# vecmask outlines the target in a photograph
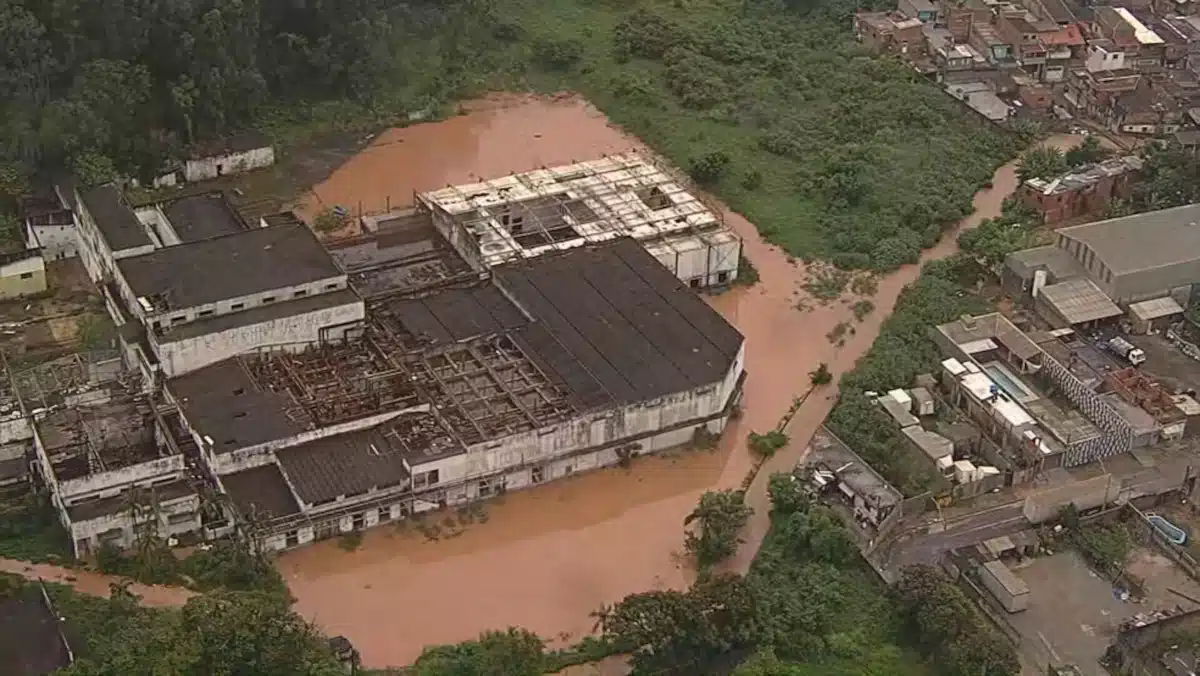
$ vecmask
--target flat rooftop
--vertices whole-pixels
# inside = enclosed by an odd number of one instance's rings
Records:
[[[292,436],[304,431],[374,415],[434,405],[451,438],[461,447],[546,426],[581,412],[640,402],[722,381],[741,348],[742,336],[635,241],[625,238],[607,244],[573,250],[495,269],[492,279],[409,297],[395,297],[369,304],[366,334],[358,341],[312,349],[302,353],[265,353],[240,356],[171,380],[168,386],[180,402],[186,418],[222,452]],[[282,462],[289,479],[294,465]],[[343,438],[348,448],[360,442]]]
[[[95,223],[110,249],[115,252],[155,244],[120,190],[115,184],[107,184],[80,191],[80,199]]]
[[[214,192],[184,197],[166,203],[161,207],[172,229],[182,242],[189,243],[240,232],[248,229],[245,222],[221,192]]]
[[[410,480],[410,467],[465,453],[466,449],[456,440],[448,429],[426,407],[406,412],[385,424],[368,430],[330,437],[283,450],[276,453],[283,471],[303,501],[310,504],[330,501],[342,495],[354,495],[399,485]]]
[[[564,166],[537,170],[473,184],[455,186],[419,195],[419,200],[434,211],[444,213],[475,237],[484,264],[488,267],[541,254],[627,236],[643,241],[690,233],[700,237],[704,232],[724,231],[717,212],[686,189],[670,173],[640,154],[630,153]]]
[[[301,225],[258,228],[175,246],[163,248],[147,254],[118,260],[117,265],[135,295],[146,299],[157,311],[168,312],[320,281],[342,276],[335,262],[308,227]]]
[[[300,512],[297,501],[282,475],[278,466],[274,463],[219,477],[221,482],[238,510],[245,518],[255,520],[267,520],[291,515]]]

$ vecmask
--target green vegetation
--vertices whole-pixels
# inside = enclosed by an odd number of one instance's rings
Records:
[[[283,142],[302,140],[317,130],[372,127],[435,114],[443,105],[491,88],[571,89],[583,92],[617,122],[641,137],[756,223],[767,237],[797,257],[823,257],[845,267],[888,269],[915,260],[920,247],[931,245],[946,227],[969,212],[971,195],[1021,143],[972,115],[901,63],[867,57],[846,29],[855,3],[829,0],[814,4],[768,0],[695,0],[682,9],[676,0],[501,0],[310,2],[299,8],[286,0],[219,0],[201,5],[148,5],[130,0],[106,2],[4,0],[0,5],[0,38],[10,47],[0,58],[0,84],[9,95],[1,107],[0,164],[21,177],[34,168],[71,167],[92,183],[120,174],[148,177],[189,145],[249,127],[264,129]]]
[[[1021,156],[1017,169],[1017,177],[1022,182],[1035,178],[1050,180],[1059,176],[1076,167],[1101,161],[1109,157],[1113,152],[1103,147],[1098,137],[1093,135],[1064,152],[1054,147],[1042,145],[1026,150]]]
[[[167,584],[187,587],[200,591],[222,590],[262,592],[287,597],[287,587],[267,555],[253,551],[244,542],[228,539],[217,541],[197,550],[185,559],[180,560],[162,538],[146,536],[140,539],[130,552],[122,552],[112,547],[101,547],[96,556],[97,566],[104,573],[126,577],[146,584]]]
[[[970,256],[956,256],[924,265],[921,276],[901,293],[894,312],[884,323],[879,336],[867,354],[840,381],[840,397],[827,422],[832,431],[908,497],[944,487],[941,481],[919,458],[907,452],[907,442],[897,429],[864,393],[868,391],[885,392],[895,388],[910,386],[920,373],[935,373],[942,356],[928,334],[931,327],[954,320],[964,314],[978,314],[988,308],[982,299],[968,291],[985,271]]]
[[[36,494],[0,499],[0,557],[40,563],[44,562],[61,563],[72,559],[69,538],[59,521],[57,513],[44,496]]]
[[[694,528],[688,531],[685,538],[685,548],[696,560],[699,568],[703,570],[728,558],[735,553],[740,542],[739,534],[754,511],[745,504],[743,492],[736,490],[706,491],[701,497],[697,506],[685,519],[684,526],[695,524]]]
[[[123,587],[114,586],[109,600],[80,595],[65,587],[48,584],[53,601],[73,634],[82,638],[72,643],[78,661],[60,673],[64,676],[104,676],[120,674],[170,674],[174,676],[203,676],[245,674],[268,676],[330,676],[345,673],[329,651],[326,642],[318,632],[292,612],[287,600],[269,593],[219,592],[195,597],[180,609],[156,609],[139,606],[136,598]]]
[[[1169,208],[1200,202],[1200,160],[1188,149],[1176,144],[1152,144],[1145,154],[1146,161],[1141,174],[1141,178],[1135,186],[1131,199],[1126,202],[1116,202],[1110,206],[1109,217],[1114,217],[1154,210]]]
[[[1001,216],[984,220],[975,228],[963,230],[958,237],[958,243],[963,252],[972,256],[982,265],[992,270],[998,269],[1010,253],[1039,245],[1039,238],[1046,236],[1047,231],[1038,227],[1037,216],[1012,197],[1004,200]]]
[[[750,450],[760,457],[765,458],[773,456],[775,452],[786,445],[788,441],[788,436],[783,432],[777,429],[763,434],[752,432],[748,434],[748,446]]]
[[[911,634],[926,654],[932,656],[943,672],[949,674],[992,676],[1014,676],[1022,671],[1014,648],[979,612],[961,589],[936,567],[920,565],[904,569],[896,587],[896,595]]]
[[[1069,537],[1071,542],[1091,565],[1106,574],[1115,577],[1122,573],[1134,546],[1133,539],[1127,527],[1120,522],[1110,526],[1098,525],[1078,527],[1069,531]]]
[[[740,676],[918,676],[941,674],[945,676],[1014,675],[1018,672],[1013,647],[997,643],[975,615],[953,615],[960,624],[957,632],[945,634],[952,651],[922,640],[930,637],[910,622],[917,604],[933,605],[935,600],[920,588],[893,599],[861,558],[841,520],[828,508],[810,504],[790,475],[774,475],[770,481],[772,502],[771,529],[747,577],[704,576],[688,591],[654,591],[635,594],[599,612],[604,637],[613,644],[631,647],[635,674],[707,674],[743,662],[734,673]],[[921,655],[901,647],[913,638],[920,639]],[[995,659],[989,666],[975,658],[981,655]],[[946,595],[941,585],[929,591]]]

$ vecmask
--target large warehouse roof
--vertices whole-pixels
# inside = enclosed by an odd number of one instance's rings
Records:
[[[1088,246],[1113,274],[1121,274],[1193,261],[1200,258],[1200,204],[1189,205],[1060,229],[1058,234]]]

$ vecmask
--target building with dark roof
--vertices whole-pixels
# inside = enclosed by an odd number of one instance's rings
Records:
[[[1081,266],[1089,278],[1112,299],[1122,304],[1168,295],[1179,289],[1188,289],[1200,279],[1200,204],[1180,207],[1091,223],[1058,230],[1055,246],[1069,253]]]
[[[176,376],[242,353],[270,346],[287,344],[299,347],[336,338],[363,319],[363,302],[347,286],[346,276],[307,226],[299,224],[238,230],[218,236],[156,249],[151,252],[118,260],[112,281],[107,287],[112,305],[121,304],[117,325],[130,324],[144,331],[152,359],[166,376]],[[199,208],[194,205],[182,208],[193,213],[211,211],[211,204]]]
[[[406,276],[393,293],[372,296],[361,334],[341,342],[292,351],[250,352],[169,379],[165,389],[242,518],[251,521],[267,547],[278,550],[443,505],[486,497],[689,442],[699,430],[720,433],[742,389],[744,348],[742,336],[634,239],[624,238],[496,267],[490,274],[464,277],[455,272],[416,288]]]

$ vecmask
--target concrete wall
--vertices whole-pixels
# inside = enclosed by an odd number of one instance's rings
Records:
[[[136,209],[135,214],[140,222],[152,229],[157,233],[164,246],[173,246],[183,243],[180,239],[165,214],[158,205],[150,205]]]
[[[488,498],[513,490],[517,490],[560,479],[580,472],[614,466],[623,461],[619,445],[545,461],[538,465],[496,470],[485,476],[475,476],[449,485],[443,480],[437,485],[414,496],[407,487],[399,487],[325,505],[303,517],[294,519],[261,541],[263,548],[274,551],[295,547],[338,534],[372,527],[382,522],[403,518],[411,514]],[[693,437],[699,424],[668,431],[642,439],[636,456],[688,443]],[[721,433],[727,421],[726,416],[703,423],[711,433]],[[420,472],[434,467],[452,469],[453,463],[426,463]],[[483,490],[483,482],[487,482],[488,490]]]
[[[306,313],[169,342],[152,337],[151,343],[158,356],[164,374],[168,377],[178,376],[241,354],[276,345],[289,345],[299,349],[326,340],[339,340],[341,336],[329,334],[322,329],[361,322],[365,316],[365,308],[361,300],[350,303]]]
[[[105,277],[114,277],[116,268],[115,260],[150,253],[157,247],[154,243],[147,244],[114,252],[108,246],[83,202],[77,192],[75,198],[79,207],[77,215],[78,226],[77,231],[77,250],[92,282],[99,284]]]
[[[236,174],[273,165],[275,161],[275,155],[273,147],[268,146],[241,152],[231,153],[219,156],[187,160],[184,165],[184,179],[190,182],[212,179],[224,175]]]
[[[27,229],[27,241],[34,242],[41,250],[45,260],[60,260],[77,256],[78,241],[77,226],[73,225],[29,225]]]
[[[69,529],[77,558],[92,553],[102,544],[108,542],[122,549],[131,547],[137,540],[136,526],[151,528],[158,537],[174,537],[201,530],[200,497],[193,494],[173,500],[161,502],[155,507],[142,509],[136,519],[131,509],[98,517],[90,520],[70,523]]]
[[[262,542],[267,549],[286,548],[360,528],[370,527],[378,522],[380,507],[392,518],[474,500],[559,479],[580,472],[617,465],[623,458],[657,452],[689,443],[701,427],[713,434],[722,433],[739,394],[744,360],[744,345],[726,377],[720,382],[646,403],[568,421],[556,426],[473,446],[467,454],[412,466],[413,476],[437,469],[439,482],[415,493],[406,485],[341,499],[318,507],[302,503],[304,514],[273,525],[274,533]]]
[[[0,299],[11,299],[43,292],[47,289],[47,283],[45,269],[45,263],[40,253],[31,253],[30,257],[0,266]]]

